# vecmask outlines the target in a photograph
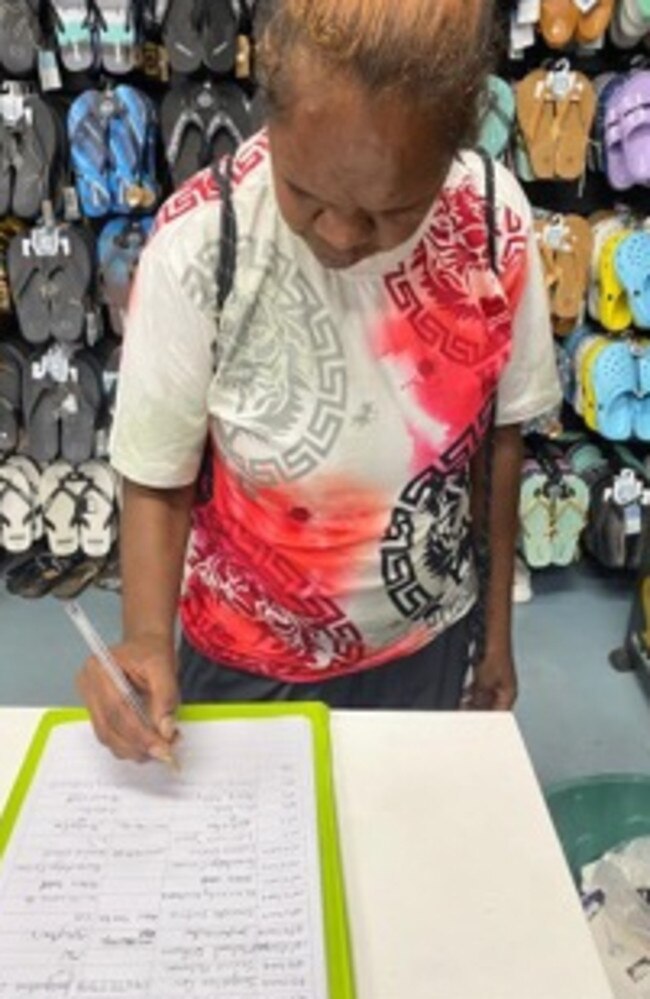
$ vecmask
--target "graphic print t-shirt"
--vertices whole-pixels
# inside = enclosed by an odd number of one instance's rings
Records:
[[[247,671],[298,683],[376,666],[420,649],[470,610],[477,594],[469,527],[468,464],[484,434],[491,396],[497,391],[497,423],[518,423],[540,415],[559,400],[545,292],[527,203],[514,178],[497,166],[498,278],[490,267],[486,226],[484,165],[475,153],[457,159],[438,198],[412,239],[395,250],[375,255],[344,271],[326,270],[282,220],[274,194],[266,135],[262,132],[239,150],[234,166],[234,202],[238,227],[236,284],[217,325],[216,286],[220,213],[218,191],[208,170],[196,176],[161,208],[155,233],[141,259],[129,312],[112,443],[112,460],[117,470],[135,483],[163,489],[188,485],[196,479],[209,433],[213,456],[212,495],[195,510],[181,599],[182,628],[192,645],[212,660]]]

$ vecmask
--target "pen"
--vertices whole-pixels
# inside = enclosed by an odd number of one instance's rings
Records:
[[[135,713],[144,726],[149,729],[153,728],[151,721],[146,712],[141,698],[117,663],[110,651],[79,604],[73,600],[68,600],[63,603],[65,611],[72,622],[106,674],[111,680],[124,700]],[[177,762],[170,749],[169,758],[164,761],[177,770]]]

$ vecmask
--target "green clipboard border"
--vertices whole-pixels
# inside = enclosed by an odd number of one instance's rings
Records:
[[[259,719],[296,716],[307,718],[311,724],[313,739],[324,923],[329,992],[329,999],[355,999],[353,965],[335,804],[328,708],[324,704],[304,702],[293,704],[192,705],[179,708],[178,719],[186,723],[219,720]],[[80,707],[48,710],[38,725],[0,818],[0,860],[6,849],[52,730],[59,725],[89,721],[88,712]]]

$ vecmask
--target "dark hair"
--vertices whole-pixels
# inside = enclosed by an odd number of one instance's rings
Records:
[[[336,71],[347,73],[374,94],[397,92],[426,113],[430,112],[438,133],[451,153],[475,141],[486,77],[493,65],[496,48],[496,31],[493,0],[303,0],[266,0],[260,13],[259,77],[269,116],[286,114],[299,98],[292,86],[292,55],[299,47],[311,52]]]

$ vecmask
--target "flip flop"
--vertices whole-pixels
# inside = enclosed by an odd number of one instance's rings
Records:
[[[242,15],[240,0],[207,0],[204,5],[205,14],[203,23],[201,39],[203,54],[203,62],[212,73],[223,75],[231,73],[234,69],[237,55],[237,43]]]
[[[186,0],[169,0],[163,23],[163,42],[169,57],[169,62],[172,69],[181,74],[192,74],[201,68],[203,57],[203,51],[201,31],[202,27],[202,19],[195,14],[196,4],[189,13]]]
[[[18,446],[20,433],[20,415],[22,400],[22,383],[25,358],[23,351],[18,345],[8,341],[0,340],[0,453],[6,453],[13,450]]]
[[[14,150],[13,135],[0,114],[0,216],[7,215],[11,208],[12,186],[12,174]]]
[[[94,257],[91,232],[72,225],[62,225],[60,229],[61,233],[61,242],[66,252],[50,265],[48,277],[53,290],[50,300],[50,317],[49,326],[52,337],[62,343],[76,343],[82,339],[86,328],[87,316],[91,306],[91,291]]]
[[[114,545],[103,567],[94,580],[94,584],[97,588],[116,593],[121,593],[122,587],[120,560],[119,545]]]
[[[73,554],[79,550],[80,511],[80,495],[83,484],[71,464],[65,461],[57,461],[44,468],[40,483],[39,494],[47,543],[51,552],[56,556],[65,557]]]
[[[588,77],[578,72],[571,72],[570,77],[570,86],[567,94],[557,101],[557,110],[556,127],[558,137],[555,148],[555,173],[558,178],[565,180],[577,180],[584,174],[586,167],[587,151],[595,118],[597,103],[595,91]]]
[[[572,0],[542,0],[539,23],[542,35],[547,45],[552,48],[565,48],[573,39],[576,33],[580,18],[580,13]]]
[[[516,115],[516,107],[514,93],[509,83],[505,80],[495,75],[489,75],[484,93],[478,146],[488,155],[495,159],[502,157],[508,148]]]
[[[60,578],[49,591],[50,595],[58,599],[65,600],[75,599],[91,585],[104,570],[106,558],[89,558],[83,553],[79,553],[75,556],[71,556],[69,560],[69,567],[62,574]]]
[[[61,434],[61,456],[67,461],[75,465],[90,459],[94,453],[96,432],[98,428],[102,402],[102,376],[101,367],[91,351],[80,351],[75,354],[71,361],[70,378],[65,387],[64,395],[60,408]]]
[[[635,184],[646,185],[650,184],[650,71],[637,71],[630,76],[621,92],[620,100],[621,128],[625,159],[630,176]]]
[[[23,377],[23,417],[26,434],[25,452],[39,462],[50,462],[59,456],[60,432],[59,425],[61,398],[61,386],[42,370],[42,354],[32,356],[24,368]]]
[[[95,90],[89,90],[82,93],[71,105],[67,117],[67,128],[72,166],[75,177],[75,183],[83,214],[91,218],[101,217],[109,213],[112,207],[112,201],[108,174],[109,162],[108,125],[113,109],[112,98]]]
[[[108,465],[98,460],[94,460],[80,464],[77,469],[78,473],[85,481],[80,495],[82,504],[80,518],[80,547],[89,557],[107,557],[115,540],[117,523],[116,512],[116,485],[115,476]]]
[[[217,106],[210,108],[200,107],[200,98],[206,94],[206,85],[204,85],[197,101],[199,112],[204,119],[205,133],[205,166],[219,161],[224,157],[233,155],[236,150],[252,132],[252,127],[249,102],[241,87],[235,83],[224,81],[215,88]]]
[[[41,469],[37,462],[25,455],[19,454],[13,454],[6,460],[6,464],[19,469],[24,476],[30,488],[32,513],[31,523],[32,533],[32,545],[43,537],[44,529],[42,510],[40,504],[40,487]]]
[[[34,539],[33,531],[34,511],[32,503],[32,493],[30,483],[20,468],[7,462],[0,464],[0,546],[10,553],[21,553],[29,550]]]
[[[49,0],[49,5],[52,12],[58,52],[64,68],[73,73],[87,72],[93,68],[96,58],[92,35],[91,16],[87,0]]]
[[[552,563],[551,535],[552,531],[550,503],[546,491],[548,478],[536,460],[528,459],[524,464],[522,471],[522,481],[519,506],[520,542],[525,561],[532,568],[544,568]]]
[[[554,296],[553,307],[554,314],[561,320],[566,320],[574,326],[579,322],[584,306],[588,284],[589,268],[593,241],[591,228],[586,220],[576,215],[565,215],[563,219],[563,225],[566,235],[560,240],[555,256],[559,277]]]
[[[98,263],[101,299],[108,308],[112,330],[117,336],[122,336],[124,331],[124,322],[132,283],[140,256],[153,226],[153,217],[145,216],[136,218],[121,218],[110,220],[103,228],[98,239]]]
[[[15,235],[9,245],[7,257],[9,280],[18,321],[23,337],[30,343],[38,344],[46,342],[49,337],[49,311],[46,263],[34,253],[29,233]]]
[[[632,325],[633,316],[625,288],[620,280],[616,266],[616,255],[619,245],[629,237],[630,230],[624,229],[610,235],[605,239],[601,250],[599,264],[599,286],[600,290],[599,317],[601,324],[608,330],[612,332],[624,332]]]
[[[605,35],[613,17],[615,5],[614,0],[597,0],[595,6],[586,13],[580,13],[576,32],[576,40],[583,45],[591,45],[600,39]]]
[[[16,134],[13,162],[14,170],[14,182],[12,200],[12,211],[17,217],[31,219],[40,214],[43,202],[52,196],[52,176],[58,151],[59,131],[55,113],[42,97],[32,94],[24,98],[24,114]]]
[[[164,97],[161,106],[161,128],[166,158],[171,174],[173,186],[177,188],[206,165],[205,160],[205,145],[204,122],[199,112],[193,105],[201,89],[186,82],[170,88]]]
[[[555,172],[555,100],[549,85],[549,74],[545,69],[532,70],[517,86],[515,90],[518,122],[525,141],[527,152],[534,177],[538,179],[553,179]]]
[[[42,39],[38,16],[37,6],[28,0],[3,0],[0,4],[0,63],[9,77],[26,76],[32,73],[36,66],[38,52]]]
[[[565,567],[570,565],[580,557],[580,540],[587,522],[590,498],[589,490],[585,482],[577,475],[573,474],[567,464],[562,460],[560,482],[554,502],[553,514],[552,559],[556,566]]]
[[[33,557],[26,559],[16,567],[9,570],[6,577],[6,589],[13,595],[25,598],[38,599],[48,594],[66,575],[75,565],[79,559],[86,556],[74,556],[67,558],[61,558],[49,552],[42,552]]]
[[[121,84],[114,90],[115,110],[109,125],[109,142],[112,165],[109,177],[113,208],[118,212],[129,213],[135,210],[150,210],[157,200],[158,190],[155,169],[155,159],[152,154],[155,150],[156,113],[154,104],[147,96],[135,88]]]
[[[650,330],[650,232],[639,231],[628,235],[616,245],[614,253],[614,266],[630,306],[634,324],[641,329]]]
[[[100,59],[105,70],[115,75],[122,75],[135,69],[137,61],[137,40],[135,16],[135,6],[132,0],[94,0],[98,23],[98,33],[97,37]]]
[[[630,171],[624,146],[622,121],[623,113],[622,97],[625,90],[626,78],[620,78],[612,83],[610,88],[606,88],[606,100],[604,134],[604,153],[606,172],[609,183],[615,190],[626,190],[635,185]]]

